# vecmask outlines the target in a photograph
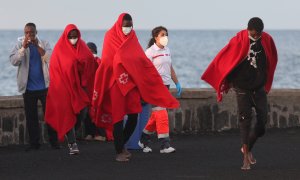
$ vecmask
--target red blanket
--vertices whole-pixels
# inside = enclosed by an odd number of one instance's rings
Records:
[[[69,24],[66,28],[55,46],[51,57],[49,73],[50,73],[50,83],[47,96],[45,118],[46,122],[50,125],[57,131],[59,140],[63,140],[66,133],[73,128],[76,122],[76,115],[85,107],[90,104],[90,100],[83,87],[87,87],[88,81],[91,77],[91,69],[94,58],[92,54],[84,41],[81,40],[80,33],[75,25]],[[67,37],[68,33],[74,29],[78,30],[79,34],[78,40],[76,48],[72,46]]]
[[[87,92],[90,100],[92,100],[92,99],[94,88],[95,75],[99,65],[100,65],[101,61],[102,60],[98,57],[94,57],[94,61],[91,63],[91,67],[89,68],[90,70],[91,75],[87,82]]]
[[[93,118],[96,125],[100,127],[111,128],[113,124],[123,119],[124,115],[132,113],[138,113],[142,111],[141,102],[141,98],[148,103],[169,108],[175,108],[179,107],[179,102],[174,98],[163,84],[161,76],[160,76],[152,63],[146,56],[138,41],[135,31],[133,29],[129,35],[125,36],[122,31],[122,21],[125,14],[125,12],[119,16],[117,21],[111,29],[106,34],[104,40],[101,65],[99,67],[96,73],[93,101]]]
[[[227,75],[242,61],[245,59],[248,54],[250,45],[248,34],[248,30],[242,30],[234,37],[230,41],[217,55],[208,67],[204,73],[201,78],[211,85],[217,92],[218,101],[222,101],[222,94],[228,91],[229,87],[228,83],[226,80]],[[275,70],[278,58],[275,44],[271,36],[263,31],[261,38],[262,45],[264,49],[266,55],[267,61],[267,81],[265,87],[266,92],[270,91],[272,84]]]

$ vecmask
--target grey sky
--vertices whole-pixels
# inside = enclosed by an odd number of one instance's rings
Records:
[[[276,0],[50,0],[46,1],[40,0],[2,0],[0,8],[0,29],[22,29],[27,22],[32,22],[36,23],[39,29],[63,29],[67,24],[72,23],[76,24],[79,29],[106,29],[112,26],[120,13],[127,12],[132,15],[135,29],[151,29],[158,25],[163,25],[170,29],[239,29],[244,28],[251,17],[258,16],[262,18],[265,24],[266,29],[300,29],[300,0],[286,0],[282,1]]]

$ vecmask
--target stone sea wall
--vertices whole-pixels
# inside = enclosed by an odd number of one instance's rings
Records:
[[[175,134],[180,133],[218,132],[238,128],[237,107],[235,96],[232,91],[225,95],[222,102],[218,103],[216,100],[216,93],[211,89],[184,89],[182,95],[179,99],[181,105],[179,109],[173,110],[169,110],[170,128],[171,132]],[[10,96],[8,97],[0,96],[0,146],[12,144],[27,144],[28,136],[26,128],[26,120],[23,107],[23,100],[22,96]],[[300,117],[300,90],[296,89],[275,89],[270,92],[268,96],[268,111],[267,128],[279,128],[296,127],[300,126],[299,115]],[[40,109],[39,114],[41,134],[41,142],[47,142],[47,134],[46,127],[44,123],[41,108]]]

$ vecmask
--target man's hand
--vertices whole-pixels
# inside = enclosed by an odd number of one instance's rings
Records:
[[[24,47],[22,48],[26,48],[24,49],[28,48],[30,42],[29,38],[25,36],[22,46]]]
[[[43,56],[45,55],[45,50],[39,46],[39,42],[37,38],[31,41],[31,43],[35,46],[36,46],[40,55]]]

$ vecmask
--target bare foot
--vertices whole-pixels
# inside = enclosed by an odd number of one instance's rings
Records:
[[[119,162],[127,162],[130,160],[123,154],[125,153],[119,153],[121,154],[117,154],[115,160]]]
[[[244,154],[243,166],[240,168],[243,170],[250,170],[251,169],[249,160],[248,155],[249,154],[245,155]]]
[[[123,149],[122,154],[125,154],[123,155],[127,158],[131,158],[132,154],[126,149]]]
[[[248,159],[250,163],[250,164],[254,165],[252,164],[256,164],[257,161],[256,160],[253,156],[254,155],[250,152],[248,152]],[[244,154],[243,148],[241,148],[241,152]]]
[[[251,165],[252,163],[252,165],[255,164],[256,164],[256,159],[254,158],[252,153],[250,151],[248,154],[248,159]]]

